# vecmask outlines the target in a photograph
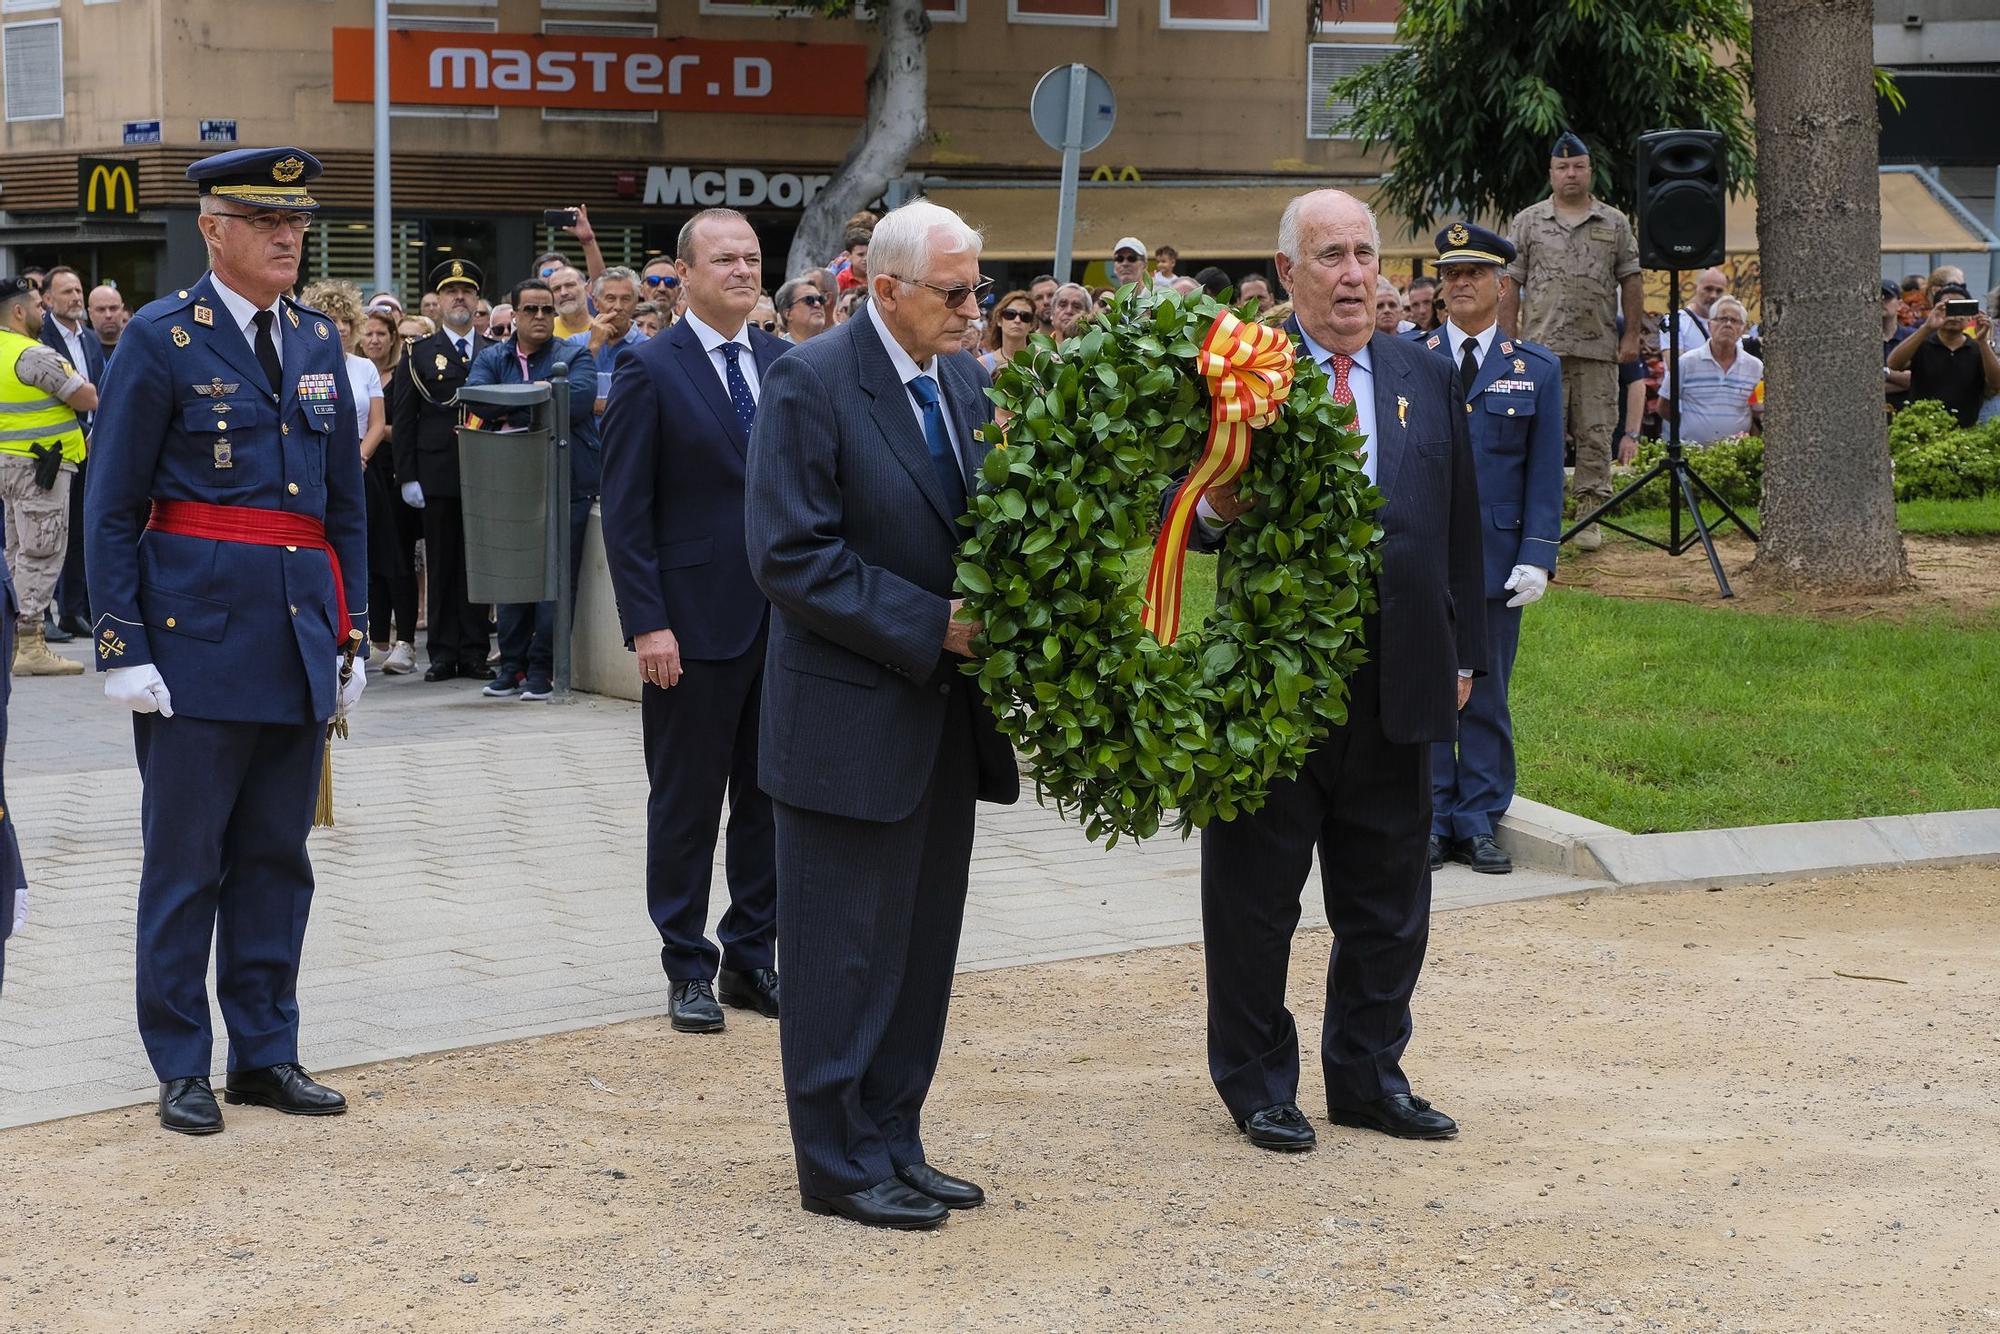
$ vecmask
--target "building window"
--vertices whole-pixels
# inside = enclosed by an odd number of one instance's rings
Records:
[[[624,38],[652,38],[658,35],[657,25],[649,23],[585,22],[548,20],[542,24],[543,35],[570,35]],[[608,109],[564,107],[544,107],[541,114],[544,122],[569,122],[584,121],[658,124],[659,110]],[[575,0],[543,0],[550,7],[572,4]]]
[[[1268,0],[1160,0],[1161,27],[1172,29],[1267,31],[1269,26]]]
[[[1062,24],[1115,27],[1117,20],[1117,0],[1008,0],[1008,18],[1011,23]]]
[[[0,32],[0,67],[4,68],[5,98],[5,120],[12,122],[63,118],[64,114],[63,54],[60,19],[8,24]]]
[[[389,24],[391,30],[446,31],[491,33],[498,30],[498,18],[464,18],[410,15],[390,17]],[[498,120],[498,105],[447,106],[391,104],[391,115],[397,117],[447,119],[481,119]],[[486,0],[466,0],[467,3],[482,3]]]
[[[1335,81],[1362,68],[1378,63],[1402,49],[1398,46],[1349,43],[1315,43],[1308,46],[1306,138],[1310,140],[1331,140],[1352,138],[1343,127],[1356,108],[1351,101],[1329,101],[1328,92]]]
[[[659,0],[542,0],[542,9],[547,10],[572,10],[617,11],[648,14],[657,14]]]
[[[786,8],[776,4],[767,5],[747,2],[747,0],[700,0],[698,13],[705,16],[744,16],[766,18],[782,18],[799,19],[813,17],[808,12]]]
[[[59,9],[61,0],[0,0],[0,13],[16,13]]]
[[[925,0],[925,9],[928,16],[933,22],[951,22],[962,23],[967,20],[967,0]]]

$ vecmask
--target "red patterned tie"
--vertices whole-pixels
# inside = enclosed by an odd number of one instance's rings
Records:
[[[1354,401],[1349,381],[1349,371],[1353,364],[1353,358],[1346,354],[1336,352],[1331,355],[1330,359],[1333,370],[1333,390],[1332,395],[1334,403],[1351,405]]]

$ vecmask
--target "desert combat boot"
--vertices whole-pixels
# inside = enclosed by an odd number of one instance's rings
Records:
[[[17,624],[17,637],[12,671],[15,676],[69,676],[83,674],[84,668],[82,664],[54,653],[49,647],[44,636],[44,624],[39,617],[31,622],[23,620]]]

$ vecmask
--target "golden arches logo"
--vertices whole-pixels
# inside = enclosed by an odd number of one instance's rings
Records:
[[[128,165],[99,163],[89,169],[83,201],[83,211],[87,213],[121,213],[129,215],[138,213],[137,190],[132,170]]]

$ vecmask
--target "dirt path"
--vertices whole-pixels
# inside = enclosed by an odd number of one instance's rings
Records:
[[[1449,913],[1437,920],[1409,1067],[1419,1087],[1465,1125],[1458,1142],[1423,1146],[1324,1127],[1318,1152],[1288,1159],[1249,1150],[1224,1117],[1203,1075],[1200,952],[1190,947],[962,977],[927,1138],[934,1161],[984,1181],[994,1202],[928,1235],[892,1236],[802,1214],[795,1205],[772,1024],[736,1018],[722,1038],[679,1038],[655,1020],[341,1073],[355,1111],[329,1123],[232,1108],[226,1134],[195,1142],[158,1133],[145,1110],[110,1113],[0,1134],[0,1326],[10,1331],[217,1327],[306,1330],[978,1329],[1977,1330],[2000,1328],[2000,869],[1861,876],[1778,888],[1552,901]],[[1317,1035],[1327,938],[1300,938],[1291,1002],[1310,1041]],[[1318,1121],[1322,1088],[1311,1060],[1301,1102]]]

